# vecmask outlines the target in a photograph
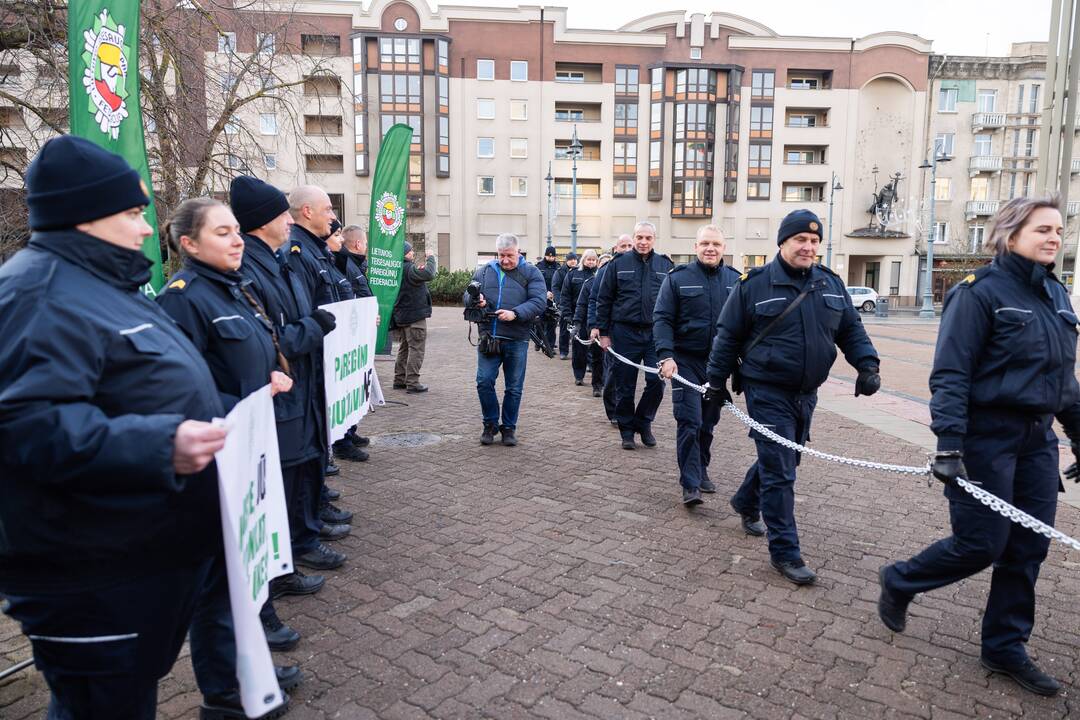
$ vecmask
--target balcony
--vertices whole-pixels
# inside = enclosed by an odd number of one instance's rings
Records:
[[[967,219],[983,216],[990,216],[996,213],[999,205],[999,201],[976,201],[967,201],[965,209],[965,215]]]
[[[1005,127],[1006,123],[1006,113],[993,113],[979,112],[972,115],[972,131],[977,132],[984,129],[996,129]]]
[[[988,156],[972,156],[969,160],[969,174],[972,178],[983,172],[1000,173],[1003,166],[1003,158],[1000,156]]]
[[[1080,211],[1080,201],[1071,201],[1067,203],[1067,217],[1072,217],[1077,215]]]

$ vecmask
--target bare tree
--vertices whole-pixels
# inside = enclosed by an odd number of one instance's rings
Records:
[[[341,88],[347,87],[333,67],[334,57],[342,54],[331,38],[306,48],[302,38],[320,38],[322,31],[292,5],[278,4],[268,11],[263,3],[228,3],[224,0],[143,0],[140,21],[140,93],[149,162],[159,217],[164,218],[184,198],[226,191],[230,178],[240,173],[265,174],[264,154],[280,150],[273,144],[278,138],[261,136],[258,126],[260,114],[274,116],[279,137],[287,137],[300,162],[305,151],[317,151],[317,141],[305,137],[303,103],[310,103],[314,92],[319,106],[342,116],[345,105]],[[9,0],[0,7],[0,189],[20,190],[27,162],[47,139],[67,130],[68,98],[67,4],[58,0]],[[25,206],[0,192],[0,259],[26,237]]]

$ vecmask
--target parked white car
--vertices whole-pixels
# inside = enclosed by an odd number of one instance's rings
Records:
[[[847,288],[850,297],[854,307],[865,312],[871,312],[875,310],[878,299],[878,293],[871,288],[862,286],[852,286]]]

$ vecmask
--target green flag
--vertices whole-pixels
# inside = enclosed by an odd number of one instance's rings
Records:
[[[152,202],[146,211],[146,219],[155,232],[144,242],[143,251],[154,263],[151,280],[142,290],[153,297],[164,282],[157,231],[157,220],[146,153],[140,101],[140,77],[138,72],[140,0],[81,0],[68,4],[69,98],[70,133],[90,140],[108,150],[124,157],[141,175]]]
[[[397,124],[390,128],[382,139],[371,189],[371,204],[368,239],[368,282],[378,302],[381,321],[378,328],[376,352],[382,352],[385,347],[389,322],[401,282],[403,263],[403,246],[405,238],[405,208],[409,163],[409,154],[413,131],[409,125]]]

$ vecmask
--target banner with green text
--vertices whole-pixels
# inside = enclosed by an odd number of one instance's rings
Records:
[[[141,176],[152,202],[146,210],[146,219],[155,232],[144,242],[143,251],[154,263],[150,282],[143,289],[148,296],[155,296],[164,281],[162,269],[156,212],[146,152],[140,100],[140,76],[138,70],[140,0],[81,0],[68,4],[69,96],[70,133],[90,140],[108,150],[124,157]]]
[[[324,378],[327,417],[328,445],[344,437],[348,429],[359,422],[373,406],[385,404],[374,364],[378,306],[376,298],[366,297],[322,305],[321,309],[331,312],[336,317],[336,328],[323,338]]]
[[[383,137],[376,163],[371,190],[371,206],[369,219],[368,270],[368,283],[378,301],[379,313],[382,320],[378,328],[376,350],[381,353],[385,347],[389,322],[401,282],[403,263],[403,248],[406,230],[405,206],[409,167],[409,155],[413,131],[409,125],[397,124],[391,127]]]

